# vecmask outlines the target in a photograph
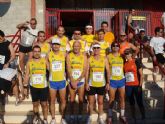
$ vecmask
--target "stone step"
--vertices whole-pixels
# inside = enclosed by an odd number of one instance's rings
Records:
[[[143,85],[143,89],[148,89],[153,91],[157,90],[163,92],[164,90],[165,81],[163,80],[159,80],[161,81],[157,81],[155,84],[153,81],[144,81]],[[160,92],[159,91],[159,93],[160,93]]]
[[[18,124],[23,123],[30,124],[32,123],[33,113],[34,112],[23,113],[19,112],[15,113],[9,112],[5,114],[4,119],[6,123],[7,124]],[[60,113],[56,113],[55,117],[56,119],[57,124],[60,124],[61,118],[61,117]],[[94,112],[91,117],[92,117],[92,122],[93,122],[97,121],[98,115],[96,112]],[[117,118],[119,118],[119,113],[115,111],[113,111],[113,114],[116,115]],[[86,115],[83,115],[83,120],[86,121],[88,117],[87,113]],[[65,117],[67,122],[69,122],[70,115],[66,115],[66,117]],[[106,113],[103,113],[103,118],[105,121],[107,116]],[[52,121],[51,120],[51,116],[49,114],[48,116],[48,122]],[[42,114],[41,113],[40,116],[42,120],[43,118]]]
[[[153,78],[153,74],[145,74],[143,75],[144,81],[154,81]],[[162,75],[161,74],[157,74],[156,76],[155,74],[156,81],[161,81],[162,79]]]
[[[148,62],[148,58],[143,58],[142,61],[142,63]]]
[[[21,124],[19,123],[31,124],[31,123],[33,116],[33,112],[29,111],[28,113],[20,112],[14,113],[16,112],[6,112],[4,118],[4,119],[6,123],[7,124]],[[147,111],[145,111],[149,114],[146,114],[146,122],[148,123],[153,121],[148,121],[151,119],[158,120],[160,121],[154,121],[155,123],[156,124],[156,122],[165,122],[165,121],[161,121],[163,120],[161,119],[163,115],[162,113],[162,109],[158,108],[159,109],[154,108],[156,109],[147,109]],[[113,110],[113,119],[115,123],[118,123],[119,122],[119,118],[120,114],[115,110]],[[96,124],[98,116],[99,115],[95,112],[94,112],[91,117],[92,117],[92,124]],[[60,113],[56,113],[55,117],[56,119],[57,124],[59,124],[61,119],[61,117]],[[132,123],[131,116],[128,111],[127,109],[126,115],[128,122]],[[89,115],[85,114],[83,116],[83,121],[84,123],[82,124],[85,124],[86,120],[87,120],[88,116]],[[106,122],[107,115],[106,113],[103,113],[103,118]],[[69,121],[70,115],[66,115],[66,120],[68,123],[69,124]],[[49,114],[48,116],[48,122],[52,121],[51,120],[51,116]],[[140,121],[140,116],[141,115],[137,114],[137,120]],[[41,116],[39,117],[43,118],[42,114],[40,113]],[[138,114],[138,111],[137,112]]]
[[[151,62],[143,62],[144,69],[145,68],[153,68],[153,63]]]
[[[144,68],[143,71],[144,76],[146,74],[153,74],[153,70],[151,69]]]

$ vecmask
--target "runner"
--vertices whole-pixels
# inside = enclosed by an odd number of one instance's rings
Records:
[[[119,43],[115,42],[114,41],[111,45],[112,53],[109,54],[108,57],[109,62],[110,66],[110,87],[109,94],[110,98],[109,102],[108,119],[108,124],[112,124],[112,110],[115,99],[115,95],[117,90],[119,91],[120,107],[120,118],[122,122],[126,124],[127,123],[125,115],[125,79],[123,69],[124,63],[123,59],[120,55],[119,51],[120,47]]]
[[[69,42],[71,48],[70,49],[71,52],[73,49],[73,44],[75,41],[79,41],[81,44],[81,50],[80,51],[84,53],[87,53],[88,49],[89,49],[87,44],[86,41],[82,40],[81,33],[82,32],[78,29],[75,29],[73,35],[73,39],[70,41]]]
[[[50,110],[52,118],[51,123],[49,124],[54,124],[56,123],[55,116],[55,104],[57,93],[57,91],[59,91],[60,101],[60,107],[61,111],[60,111],[62,116],[61,121],[62,124],[67,124],[64,118],[65,114],[66,102],[65,95],[66,97],[66,85],[65,68],[65,56],[64,52],[60,51],[60,49],[61,41],[58,39],[53,39],[52,42],[52,52],[51,50],[47,57],[49,61],[49,65],[50,71],[49,77],[50,85],[49,83],[50,99]]]
[[[82,118],[83,106],[84,90],[85,77],[85,73],[87,68],[87,56],[80,52],[81,46],[80,42],[79,41],[75,41],[73,44],[73,52],[69,53],[69,55],[67,57],[67,64],[68,76],[70,80],[69,90],[70,92],[71,111],[71,118],[72,122],[70,123],[75,123],[75,120],[74,115],[74,110],[75,106],[74,106],[76,94],[76,91],[78,91],[78,95],[79,103],[78,101],[79,106],[78,121],[77,123],[82,123]]]
[[[25,67],[26,62],[25,64],[24,62],[26,53],[27,55],[28,53],[28,58],[31,59],[32,57],[32,49],[33,41],[34,43],[37,37],[38,30],[36,29],[37,21],[35,18],[31,18],[30,22],[28,21],[25,22],[17,25],[17,28],[23,30],[24,30],[22,34],[22,37],[20,42],[19,51],[19,59],[20,69],[23,75],[24,75]]]
[[[109,22],[103,21],[101,24],[101,29],[103,29],[105,33],[104,40],[109,43],[110,46],[111,44],[115,39],[115,37],[113,33],[110,29],[108,23]]]
[[[131,43],[130,44],[127,40],[126,33],[124,32],[120,32],[120,50],[119,51],[121,55],[123,55],[125,50],[129,48],[133,49],[135,52],[134,57],[138,54],[139,50],[139,48],[135,46]]]
[[[24,90],[27,90],[29,81],[30,83],[30,88],[33,105],[34,118],[33,119],[33,124],[39,123],[40,118],[39,115],[39,104],[41,104],[44,119],[43,122],[44,124],[48,124],[47,120],[48,112],[48,107],[47,102],[49,93],[48,86],[46,78],[46,68],[48,68],[48,62],[43,58],[41,58],[41,50],[40,46],[34,46],[33,49],[33,58],[27,62],[26,71],[24,81]],[[30,82],[29,80],[30,77]],[[26,93],[25,95],[27,95]],[[27,91],[26,92],[27,94]]]
[[[97,98],[98,104],[98,123],[101,124],[105,124],[105,123],[102,116],[103,112],[103,97],[106,90],[109,90],[109,66],[108,61],[106,57],[100,55],[101,45],[97,42],[92,45],[92,46],[94,53],[89,59],[88,66],[88,70],[86,74],[86,89],[88,94],[89,106],[89,119],[87,121],[88,124],[90,124],[92,119],[91,116],[93,111],[93,107],[95,102],[95,94],[99,95],[98,96]],[[105,72],[106,70],[106,74]]]
[[[65,30],[63,26],[59,26],[57,29],[57,34],[53,36],[48,39],[47,38],[47,42],[52,43],[50,42],[54,39],[60,39],[61,44],[60,48],[60,52],[61,51],[65,53],[67,50],[68,52],[69,46],[69,42],[68,38],[63,34],[65,34]]]
[[[86,34],[82,36],[82,39],[87,42],[88,47],[89,49],[91,45],[94,41],[95,36],[91,33],[93,32],[93,27],[91,25],[87,25],[85,28],[85,30]]]
[[[100,31],[99,29],[97,33],[98,35],[98,40],[101,48],[100,53],[100,55],[105,56],[109,53],[109,45],[104,39],[105,34],[104,30],[100,29]]]
[[[131,108],[132,116],[136,124],[136,118],[135,105],[135,101],[134,96],[136,99],[136,101],[139,107],[140,113],[141,111],[142,119],[143,121],[145,118],[145,109],[143,103],[142,87],[143,81],[142,64],[139,59],[136,59],[136,61],[133,57],[132,58],[133,54],[131,49],[126,49],[124,52],[125,57],[126,61],[124,65],[124,68],[126,80],[126,94],[129,100],[129,101]]]
[[[35,42],[33,46],[38,45],[41,47],[41,57],[44,57],[45,58],[47,54],[48,52],[49,54],[50,48],[50,44],[46,42],[45,32],[43,31],[39,31],[38,33],[37,42]]]

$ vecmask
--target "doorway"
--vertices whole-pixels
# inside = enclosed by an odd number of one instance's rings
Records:
[[[94,25],[93,22],[93,12],[82,12],[76,11],[78,12],[68,11],[70,12],[65,11],[61,11],[60,14],[60,24],[64,26],[66,31],[65,35],[66,34],[69,38],[71,38],[74,30],[76,29],[80,29],[82,32],[82,34],[85,33],[85,26],[89,24],[93,26]]]

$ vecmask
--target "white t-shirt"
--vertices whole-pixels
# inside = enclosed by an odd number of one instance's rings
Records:
[[[37,37],[38,31],[38,29],[32,29],[29,24],[28,27],[22,34],[22,38],[20,44],[26,47],[32,46],[33,43]]]
[[[150,42],[150,46],[153,47],[154,51],[155,49],[155,54],[164,53],[163,49],[164,50],[163,44],[164,46],[165,42],[165,39],[162,37],[153,37]]]

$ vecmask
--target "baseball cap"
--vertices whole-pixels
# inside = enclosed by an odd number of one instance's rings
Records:
[[[53,38],[52,40],[52,44],[57,44],[61,45],[60,39],[58,38]]]
[[[94,42],[96,43],[93,43],[92,48],[100,47],[99,48],[101,47],[99,43],[98,42]]]
[[[86,25],[85,28],[94,28],[90,25]]]
[[[127,34],[123,31],[121,31],[120,34],[121,35],[123,36]]]

